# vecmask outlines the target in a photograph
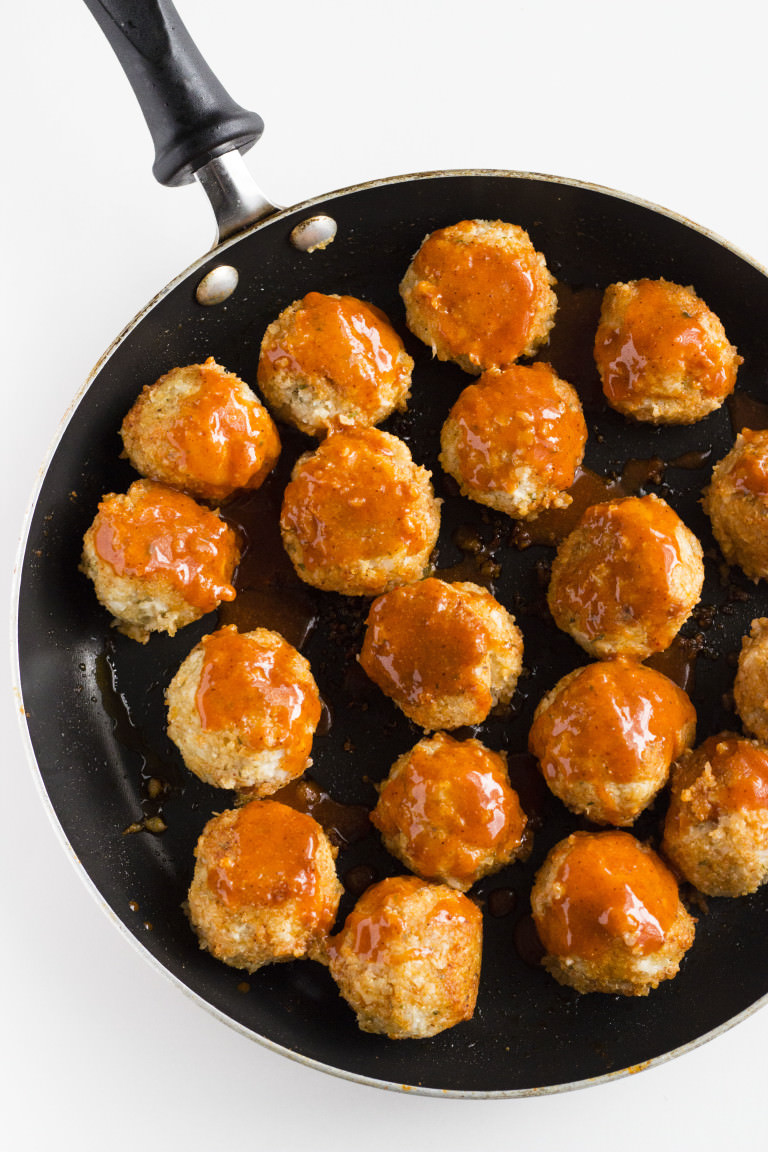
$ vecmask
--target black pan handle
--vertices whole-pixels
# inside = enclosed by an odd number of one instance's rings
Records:
[[[234,150],[245,151],[260,138],[264,126],[260,115],[243,108],[231,98],[205,61],[188,33],[171,0],[84,0],[117,55],[137,98],[154,142],[156,158],[152,169],[156,179],[164,185],[174,186],[192,182],[194,174],[215,158]]]

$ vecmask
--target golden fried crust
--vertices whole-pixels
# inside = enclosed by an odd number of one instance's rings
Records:
[[[768,576],[768,430],[751,431],[745,428],[738,436],[734,447],[714,468],[711,483],[704,491],[703,506],[711,521],[713,533],[728,563],[740,566],[748,577],[756,583]]]
[[[527,821],[516,792],[509,785],[505,754],[493,751],[477,740],[458,741],[443,732],[420,741],[397,760],[379,789],[379,800],[370,817],[388,851],[423,879],[442,882],[464,892],[482,877],[494,873],[519,856],[528,843],[523,839]]]
[[[268,412],[244,382],[209,358],[205,363],[174,368],[152,384],[145,387],[123,421],[121,433],[126,454],[140,475],[165,483],[203,500],[222,501],[241,489],[257,489],[277,462],[281,448],[278,433]]]
[[[401,282],[400,292],[405,304],[408,327],[441,360],[453,360],[468,372],[479,373],[493,367],[507,367],[523,355],[530,355],[547,339],[557,306],[552,277],[541,254],[536,251],[523,228],[500,221],[466,220],[427,235]]]
[[[731,733],[722,733],[708,739],[695,751],[683,756],[673,771],[669,806],[664,829],[663,850],[684,877],[708,896],[734,897],[753,892],[768,879],[768,751],[757,743]]]
[[[330,434],[315,451],[299,458],[284,494],[280,522],[283,544],[300,578],[314,587],[353,596],[373,596],[423,577],[440,528],[440,501],[434,497],[429,471],[415,464],[404,441],[375,428],[352,428]]]
[[[328,942],[329,970],[341,994],[356,1014],[362,1031],[385,1034],[392,1039],[427,1038],[472,1017],[478,992],[482,943],[482,913],[466,896],[444,885],[429,884],[415,877],[393,877],[370,887],[359,900],[341,931]]]
[[[98,601],[110,612],[119,631],[144,644],[152,632],[166,632],[170,635],[236,596],[231,580],[240,555],[235,534],[216,512],[197,504],[192,498],[168,486],[144,479],[133,482],[126,494],[107,493],[101,501],[94,520],[84,536],[81,570],[92,580]]]
[[[578,668],[562,678],[538,704],[529,736],[529,747],[550,790],[572,811],[587,816],[592,822],[623,827],[632,824],[666,783],[672,762],[693,742],[697,717],[687,694],[664,675],[633,660],[615,658]]]
[[[456,479],[464,496],[519,519],[530,518],[549,507],[567,507],[572,501],[566,490],[573,484],[577,469],[582,460],[587,432],[581,406],[574,388],[559,378],[548,364],[539,363],[486,372],[460,394],[441,430],[441,466]]]
[[[746,731],[763,742],[768,744],[768,618],[759,618],[752,621],[749,635],[743,638],[733,690],[734,700],[737,712]]]
[[[721,322],[692,289],[665,280],[642,280],[612,284],[605,291],[595,343],[595,359],[607,400],[615,409],[637,420],[659,424],[693,424],[720,406],[733,390],[741,358],[728,341]]]
[[[577,525],[559,547],[551,572],[547,601],[555,623],[591,655],[602,658],[618,655],[641,658],[667,648],[691,613],[699,599],[704,579],[703,552],[699,541],[666,502],[653,495],[603,503],[588,508]]]
[[[554,846],[536,876],[531,895],[533,918],[547,954],[542,964],[557,981],[582,993],[597,992],[640,997],[676,975],[683,955],[694,941],[695,923],[680,901],[674,876],[655,852],[624,831],[576,832]]]
[[[287,307],[267,329],[262,342],[258,371],[258,383],[274,415],[309,435],[320,437],[344,426],[370,426],[378,424],[395,410],[406,410],[413,362],[382,310],[353,297],[312,292]]]
[[[523,638],[512,617],[487,590],[468,582],[449,583],[430,577],[418,583],[392,591],[374,601],[369,612],[360,660],[363,670],[410,719],[428,731],[482,723],[495,704],[510,701],[522,667]]]
[[[316,958],[324,954],[325,942],[336,915],[342,889],[336,874],[333,850],[324,832],[312,817],[271,800],[253,800],[242,808],[222,812],[207,823],[195,848],[196,865],[188,896],[188,913],[201,947],[226,964],[252,972],[269,963],[285,961],[309,955]]]
[[[241,634],[231,625],[207,636],[188,654],[167,688],[168,735],[180,750],[187,769],[214,787],[243,790],[255,797],[267,797],[304,772],[309,765],[313,737],[321,712],[320,696],[307,660],[277,633],[262,628]]]

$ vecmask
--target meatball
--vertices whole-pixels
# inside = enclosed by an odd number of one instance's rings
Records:
[[[348,425],[367,426],[378,424],[395,410],[405,411],[409,394],[413,362],[386,316],[378,308],[350,296],[311,292],[285,309],[267,329],[262,342],[257,381],[275,416],[318,438],[335,429]]]
[[[755,582],[768,578],[768,429],[756,431],[744,429],[738,436],[733,448],[714,468],[710,485],[704,491],[703,506],[711,522],[713,533],[727,562],[740,566],[747,576]]]
[[[323,958],[328,933],[335,920],[342,889],[335,870],[334,852],[321,826],[310,816],[273,800],[253,800],[241,808],[224,811],[208,821],[196,845],[194,873],[188,896],[188,914],[201,946],[222,962],[252,972],[269,963],[304,957]]]
[[[527,820],[515,791],[509,785],[505,754],[494,752],[475,739],[460,742],[441,732],[423,739],[395,762],[387,778],[380,787],[378,803],[370,816],[388,851],[425,880],[440,881],[464,892],[478,880],[502,868],[521,854]]]
[[[768,743],[768,618],[759,618],[752,621],[749,637],[743,638],[733,690],[735,706],[745,730],[763,742]]]
[[[153,631],[167,632],[171,637],[177,630],[236,597],[231,578],[240,556],[235,534],[216,512],[198,505],[192,498],[170,487],[148,480],[135,481],[125,494],[107,494],[99,505],[97,515],[85,535],[81,569],[93,582],[98,600],[112,614],[119,631],[144,644]]]
[[[559,378],[549,364],[537,363],[530,366],[514,365],[504,370],[493,369],[483,374],[477,383],[464,388],[441,429],[441,466],[458,481],[462,494],[477,502],[499,510],[514,518],[529,519],[548,507],[567,507],[572,501],[566,490],[572,485],[583,456],[587,433],[579,398],[573,388]]]
[[[560,545],[552,569],[547,601],[555,623],[591,655],[602,658],[618,655],[642,658],[668,647],[699,600],[704,578],[702,549],[698,540],[667,503],[653,494],[594,505],[587,509],[577,525]]]
[[[363,670],[409,719],[426,730],[447,729],[483,723],[493,706],[511,700],[522,666],[523,639],[511,615],[484,589],[469,582],[449,583],[430,577],[418,583],[392,591],[374,601],[368,615],[360,660]]]
[[[677,974],[681,959],[694,940],[695,922],[681,903],[675,878],[656,853],[624,831],[575,832],[552,849],[535,878],[531,898],[534,922],[546,952],[542,964],[557,981],[581,993],[598,992],[640,997]]]
[[[179,749],[187,767],[204,782],[217,787],[246,790],[253,796],[268,796],[302,773],[309,765],[313,736],[321,714],[321,700],[307,660],[277,633],[261,628],[241,634],[235,626],[226,626],[203,638],[183,662],[167,689],[168,735]]]
[[[561,679],[537,706],[528,744],[550,789],[571,811],[585,816],[597,824],[631,825],[667,781],[671,764],[693,742],[697,715],[686,693],[661,673],[630,660],[619,658],[578,668]]]
[[[257,489],[277,462],[280,450],[278,433],[268,412],[244,382],[209,358],[204,363],[174,368],[151,385],[146,385],[123,421],[121,432],[126,455],[136,470],[144,476],[180,489],[198,498],[214,501],[224,500],[240,489]]]
[[[768,750],[754,742],[728,732],[708,738],[699,748],[683,757],[673,770],[670,803],[664,829],[663,850],[674,865],[690,883],[708,896],[735,897],[752,893],[768,879]]]
[[[734,389],[738,366],[742,361],[727,339],[721,321],[691,289],[663,280],[644,279],[611,285],[606,289],[595,344],[595,358],[608,404],[625,415],[654,424],[693,424],[717,408]]]
[[[315,587],[352,596],[375,596],[397,586],[419,579],[425,574],[440,528],[440,502],[434,497],[429,472],[415,464],[404,441],[375,428],[352,428],[330,434],[314,452],[299,457],[284,493],[280,525],[284,546],[301,580]]]
[[[412,261],[400,285],[409,329],[442,361],[454,361],[468,372],[479,373],[493,367],[507,367],[523,355],[531,355],[547,339],[557,306],[552,277],[541,254],[535,250],[527,233],[520,227],[500,221],[465,220],[427,235]]]
[[[365,1032],[382,1033],[392,1039],[427,1038],[472,1017],[478,991],[482,942],[482,916],[478,907],[464,895],[444,885],[429,884],[415,877],[392,877],[369,887],[348,917],[341,931],[329,940],[329,968],[342,996],[356,1013],[359,1027]]]

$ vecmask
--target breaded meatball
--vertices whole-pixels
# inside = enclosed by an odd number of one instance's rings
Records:
[[[764,743],[768,743],[768,618],[759,618],[752,621],[749,636],[743,638],[733,690],[736,710],[746,731]]]
[[[690,615],[701,594],[704,577],[702,549],[698,540],[666,502],[651,494],[594,505],[587,509],[574,529],[560,545],[552,569],[547,601],[556,624],[590,654],[602,658],[618,655],[642,658],[667,648]]]
[[[483,723],[494,704],[510,701],[522,667],[523,641],[514,619],[487,590],[468,582],[448,583],[432,577],[418,583],[392,591],[374,601],[367,618],[365,636],[359,660],[364,671],[407,717],[426,730],[447,729]]]
[[[440,503],[434,496],[428,471],[414,463],[406,444],[394,436],[374,428],[351,428],[330,434],[314,452],[299,457],[284,493],[280,525],[284,546],[301,580],[315,587],[352,596],[373,596],[423,577],[440,530]]]
[[[203,638],[183,662],[167,689],[168,735],[179,749],[187,767],[202,780],[216,787],[245,790],[255,797],[268,796],[302,773],[309,765],[313,736],[321,714],[321,700],[307,660],[277,633],[261,628],[241,634],[235,626],[226,626]]]
[[[188,896],[188,914],[201,946],[224,963],[253,972],[269,963],[304,957],[324,957],[327,935],[334,923],[342,890],[335,868],[334,852],[321,826],[310,816],[273,800],[254,800],[242,807],[217,814],[206,824],[195,849],[196,864]]]
[[[440,464],[459,484],[462,494],[477,502],[504,512],[514,518],[529,519],[548,507],[567,507],[572,501],[566,490],[572,485],[583,456],[587,432],[579,399],[574,389],[558,377],[549,364],[537,363],[530,366],[515,365],[503,370],[492,369],[482,375],[477,383],[463,389],[442,428]]]
[[[235,534],[216,512],[198,505],[192,498],[170,487],[148,480],[135,481],[125,494],[107,494],[99,505],[97,515],[85,535],[80,569],[93,581],[98,601],[112,614],[119,631],[144,644],[152,632],[159,631],[174,635],[177,630],[236,597],[231,578],[240,556]]]
[[[694,941],[695,923],[680,901],[675,877],[655,852],[624,831],[595,832],[575,832],[554,847],[537,873],[531,897],[534,922],[546,952],[542,964],[557,981],[581,993],[598,992],[640,997],[677,974],[682,957]]]
[[[329,941],[329,968],[342,996],[356,1013],[359,1027],[365,1032],[382,1033],[393,1039],[427,1038],[472,1017],[478,991],[482,942],[482,915],[476,905],[462,894],[446,886],[427,883],[415,877],[393,877],[369,887],[345,921],[344,928]]]
[[[667,781],[671,764],[695,739],[696,713],[686,693],[661,673],[623,657],[579,668],[564,676],[539,703],[529,735],[529,746],[550,789],[571,811],[585,816],[595,823],[629,826],[648,805]]]
[[[768,750],[757,743],[727,732],[709,738],[698,749],[685,755],[673,769],[669,808],[664,828],[663,850],[674,865],[690,883],[709,896],[737,897],[753,892],[768,879]]]
[[[711,521],[713,533],[727,562],[740,566],[747,576],[755,582],[768,578],[768,429],[756,431],[744,429],[738,436],[733,448],[714,468],[710,485],[704,491],[703,506]]]
[[[465,370],[477,374],[492,367],[508,367],[522,356],[531,355],[547,338],[554,321],[557,300],[543,255],[536,251],[523,228],[500,221],[465,220],[427,235],[414,257],[400,285],[409,330],[430,347],[439,360],[453,360]]]
[[[595,343],[595,358],[606,398],[612,407],[633,419],[659,424],[693,424],[720,406],[734,388],[741,358],[730,344],[720,321],[692,289],[661,279],[641,279],[633,282],[611,284],[605,291]]]
[[[222,501],[240,489],[257,489],[277,462],[280,451],[279,436],[269,413],[246,384],[209,357],[204,363],[174,368],[151,385],[146,385],[123,421],[121,432],[126,455],[136,470],[144,476],[162,482],[205,500]]]
[[[520,855],[527,821],[516,792],[510,787],[504,753],[494,752],[475,739],[460,742],[441,732],[422,740],[395,762],[386,780],[380,785],[378,801],[370,820],[380,832],[386,849],[423,879],[442,882],[464,892],[478,880],[501,869]]]
[[[322,437],[331,430],[350,425],[367,426],[377,425],[395,410],[406,410],[413,362],[382,310],[351,296],[311,292],[285,309],[267,329],[262,342],[257,381],[274,415],[309,435]]]

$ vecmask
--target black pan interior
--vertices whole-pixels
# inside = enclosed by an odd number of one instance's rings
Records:
[[[554,339],[549,358],[582,394],[590,432],[586,463],[600,473],[618,473],[628,459],[660,458],[668,467],[640,488],[665,496],[702,540],[708,558],[704,603],[716,609],[685,627],[702,647],[694,669],[700,738],[738,725],[729,697],[736,651],[752,617],[768,614],[765,594],[733,571],[726,579],[698,499],[712,465],[734,442],[733,421],[727,406],[692,428],[654,429],[629,423],[602,405],[589,356],[600,292],[610,281],[650,276],[691,284],[718,314],[744,358],[737,391],[768,402],[768,281],[760,270],[705,234],[643,205],[578,185],[499,174],[455,174],[391,182],[334,196],[257,227],[172,287],[115,349],[78,406],[51,461],[31,521],[21,580],[18,634],[22,689],[34,753],[55,812],[80,862],[116,915],[161,965],[211,1005],[241,1026],[305,1058],[366,1079],[456,1093],[511,1093],[573,1084],[642,1064],[696,1040],[744,1011],[768,992],[768,888],[748,898],[697,905],[697,939],[678,976],[644,999],[579,995],[560,987],[533,963],[525,947],[527,899],[533,874],[550,846],[574,827],[587,827],[542,793],[529,764],[514,759],[518,782],[541,818],[531,859],[479,884],[475,892],[486,910],[483,974],[475,1019],[427,1041],[395,1042],[360,1032],[324,968],[308,961],[270,967],[247,979],[200,952],[182,911],[197,836],[209,816],[231,800],[187,775],[164,731],[163,692],[180,661],[217,618],[141,646],[114,633],[78,568],[81,540],[103,492],[124,490],[135,476],[120,457],[119,424],[140,389],[171,367],[212,356],[253,384],[263,330],[285,305],[309,291],[346,292],[372,301],[389,313],[416,362],[411,410],[384,425],[408,442],[416,459],[431,468],[445,506],[436,567],[450,570],[467,557],[467,540],[481,543],[479,563],[491,559],[495,594],[515,613],[524,632],[526,673],[510,711],[476,730],[492,746],[523,754],[533,707],[560,675],[586,661],[582,652],[550,623],[541,601],[552,548],[514,546],[511,522],[459,498],[437,465],[439,425],[469,376],[437,360],[406,331],[396,285],[425,233],[465,217],[498,218],[524,225],[561,284],[564,340]],[[303,644],[328,705],[329,724],[315,742],[312,778],[341,803],[373,806],[375,783],[421,734],[356,672],[365,603],[306,591],[303,604],[312,626]],[[310,442],[288,433],[278,474],[251,499],[250,522],[273,522],[290,463]],[[206,309],[194,303],[194,288],[203,272],[223,260],[239,268],[240,288],[225,305]],[[297,220],[325,211],[338,221],[338,238],[324,252],[298,253],[287,238]],[[401,870],[370,832],[340,852],[341,877],[358,864],[378,877]],[[166,832],[124,832],[161,806]],[[642,820],[638,831],[654,840],[663,811],[662,800]],[[147,799],[150,777],[167,785],[160,805]],[[683,468],[670,464],[688,452],[700,453],[700,466]]]

